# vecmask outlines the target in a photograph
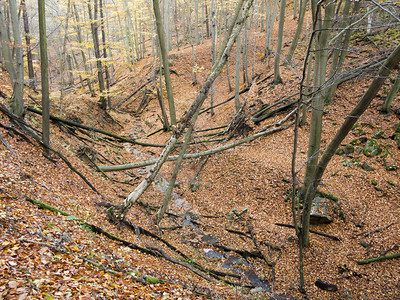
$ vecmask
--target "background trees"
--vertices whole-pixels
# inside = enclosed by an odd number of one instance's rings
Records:
[[[161,222],[170,200],[185,152],[193,138],[195,122],[200,112],[211,110],[212,114],[206,122],[213,123],[213,91],[220,89],[215,81],[226,63],[229,86],[229,54],[236,55],[231,61],[235,66],[235,103],[237,115],[244,114],[245,101],[241,101],[240,96],[250,83],[270,91],[280,88],[283,93],[289,84],[298,85],[301,79],[300,90],[288,98],[298,97],[299,108],[288,113],[277,125],[291,119],[296,111],[299,122],[301,112],[304,127],[310,132],[307,158],[300,162],[294,161],[294,180],[301,183],[301,192],[297,196],[293,187],[294,205],[302,214],[297,213],[296,227],[302,246],[308,246],[309,217],[311,205],[325,169],[338,146],[389,76],[389,71],[396,68],[398,63],[397,39],[384,47],[387,52],[379,51],[380,34],[388,34],[399,25],[398,13],[399,9],[395,3],[361,3],[357,1],[311,1],[310,11],[306,0],[298,7],[295,2],[287,1],[255,1],[255,10],[250,10],[253,1],[185,1],[181,0],[125,1],[94,0],[90,1],[69,1],[49,4],[47,39],[56,50],[49,53],[49,68],[53,91],[52,105],[63,117],[62,102],[64,91],[91,96],[103,111],[118,109],[123,100],[124,87],[110,91],[110,87],[123,78],[143,76],[136,71],[136,64],[146,62],[147,66],[139,69],[149,71],[146,81],[135,87],[129,99],[160,77],[159,100],[163,108],[163,94],[167,95],[171,127],[170,140],[149,174],[121,203],[117,217],[123,217],[152,181],[170,152],[177,146],[180,153],[171,176],[166,195],[156,217],[157,223]],[[18,21],[16,1],[3,1],[0,11],[1,54],[13,84],[13,99],[11,107],[15,115],[23,116],[23,72],[22,49],[27,49],[27,62],[30,80],[38,64],[37,38],[40,34],[44,41],[45,33],[36,29],[44,26],[43,13],[39,27],[36,15],[27,13],[37,8],[31,1],[22,2],[24,27],[27,38],[24,46],[19,32],[22,27],[22,18]],[[335,92],[338,85],[351,77],[365,75],[375,77],[357,107],[349,111],[343,126],[332,141],[321,141],[324,114],[329,114],[329,104],[335,102]],[[173,63],[180,53],[169,54],[178,49],[185,51],[190,46],[196,94],[192,107],[182,102],[175,106],[171,78],[176,75],[176,82],[183,82]],[[47,111],[48,96],[47,91],[45,45],[40,44],[43,110]],[[294,16],[299,16],[295,36],[292,42],[285,38],[288,20],[288,5],[293,5]],[[261,73],[266,76],[262,81],[272,85],[261,86],[253,66],[252,79],[248,70],[249,55],[257,63],[263,59],[266,68]],[[389,92],[382,110],[388,113],[399,86],[398,74],[393,74]],[[203,70],[197,51],[202,47],[201,43],[207,43],[211,51],[207,52],[207,58],[211,61],[209,70]],[[158,92],[149,88],[144,93],[143,99],[135,98],[135,102],[145,103],[149,96]],[[275,103],[262,103],[262,110],[286,101],[286,96]],[[163,124],[167,130],[169,122],[167,114],[163,113]],[[304,176],[296,169],[305,164]],[[374,50],[364,45],[365,40],[374,45]],[[262,35],[265,43],[255,43]],[[275,59],[273,73],[269,62]],[[124,112],[137,115],[139,110]],[[79,88],[74,83],[78,77],[80,82]],[[279,10],[279,23],[274,26]],[[43,127],[43,137],[49,136]],[[293,77],[288,76],[288,70],[294,73]],[[285,110],[293,103],[285,103]],[[206,101],[209,90],[211,101]],[[305,45],[309,49],[304,56]],[[288,50],[286,61],[282,60]],[[382,70],[376,74],[377,66]],[[256,124],[265,119],[258,118]],[[60,97],[55,91],[61,90]]]

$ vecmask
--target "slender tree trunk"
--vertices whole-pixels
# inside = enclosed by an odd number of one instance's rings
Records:
[[[299,38],[301,33],[303,29],[304,19],[307,6],[308,0],[302,0],[302,4],[300,10],[297,29],[294,37],[293,38],[291,46],[287,55],[285,59],[285,64],[290,64],[291,61],[295,50],[297,47]]]
[[[16,76],[13,83],[13,100],[10,109],[13,114],[19,117],[23,117],[24,113],[24,101],[23,96],[24,76],[23,53],[22,41],[21,34],[19,28],[19,23],[17,9],[16,4],[16,0],[9,0],[9,6],[10,14],[12,29],[14,40],[15,64]]]
[[[79,25],[80,21],[79,14],[76,4],[74,3],[73,5],[74,9],[74,13],[76,25],[75,27],[76,29],[77,37],[81,54],[85,72],[86,74],[86,82],[92,97],[96,96],[93,88],[91,82],[91,73],[88,66],[85,52],[83,50],[83,42],[81,26]]]
[[[50,109],[49,92],[48,71],[47,48],[46,26],[45,15],[45,0],[38,0],[39,22],[40,46],[41,70],[42,99],[42,137],[43,143],[46,147],[45,151],[46,155],[49,155],[50,131]]]
[[[162,23],[162,19],[158,0],[153,0],[153,8],[156,21],[157,28],[157,32],[159,43],[160,50],[163,63],[165,80],[168,98],[169,110],[170,115],[171,125],[176,126],[176,116],[175,107],[172,88],[169,65],[168,56],[168,52]]]
[[[392,104],[393,101],[400,88],[400,70],[397,74],[397,78],[395,80],[389,93],[386,98],[382,107],[382,112],[389,114],[391,112]]]
[[[283,82],[280,73],[280,62],[282,47],[283,41],[283,37],[284,31],[283,33],[284,26],[285,12],[286,4],[286,0],[281,0],[280,7],[279,27],[278,32],[277,39],[278,37],[277,44],[275,53],[274,68],[274,84],[279,84]]]
[[[216,18],[215,13],[216,15],[215,8],[215,0],[212,0],[211,3],[211,30],[212,42],[211,53],[211,57],[212,65],[214,65],[216,56]],[[213,116],[214,114],[214,108],[213,110],[214,102],[214,82],[211,87],[210,96],[211,115]]]
[[[109,69],[107,63],[107,55],[106,36],[104,22],[104,15],[103,0],[99,0],[100,16],[101,21],[100,24],[102,39],[103,57],[105,62],[104,67],[105,72],[106,90],[107,98],[106,96],[107,101],[106,104],[110,109],[111,105],[111,101],[109,92],[110,88],[110,76]]]
[[[276,17],[278,0],[270,0],[270,5],[266,5],[266,29],[265,50],[265,57],[267,57],[271,52],[271,40],[274,22]]]
[[[309,189],[312,187],[316,187],[313,182],[314,182],[320,149],[322,126],[322,119],[324,103],[324,96],[327,92],[318,91],[312,101],[312,111],[310,132],[309,141],[306,170],[304,182],[303,194],[307,194]],[[318,89],[325,82],[327,65],[328,53],[327,45],[333,16],[335,11],[335,7],[333,2],[326,4],[325,9],[324,21],[322,26],[321,21],[322,17],[321,8],[322,3],[318,3],[315,16],[317,25],[316,29],[320,29],[317,35],[317,41],[315,45],[316,50],[315,65],[314,71],[316,72],[314,84]],[[303,246],[308,247],[309,245],[309,236],[310,214],[312,199],[308,198],[304,198],[302,217],[303,241]]]
[[[98,22],[97,18],[98,8],[98,0],[94,0],[93,15],[92,12],[91,0],[89,0],[88,5],[88,9],[89,17],[91,25],[91,30],[93,41],[94,49],[96,60],[97,71],[99,84],[100,95],[100,99],[99,104],[101,109],[106,110],[107,106],[106,97],[104,96],[105,86],[103,74],[103,66],[101,61],[100,46],[98,34]]]
[[[199,24],[198,18],[199,12],[199,8],[198,1],[200,0],[194,0],[195,10],[195,25],[194,29],[195,33],[195,41],[196,45],[199,45],[200,41],[199,37],[199,33],[198,22]]]
[[[241,47],[241,40],[240,36],[239,36],[236,42],[236,56],[235,75],[235,104],[236,112],[238,112],[239,111],[241,106],[240,101],[240,97],[239,93],[240,87],[240,67]]]
[[[354,109],[351,111],[341,127],[329,144],[321,159],[316,167],[316,169],[312,183],[307,190],[304,201],[302,229],[304,238],[303,245],[308,246],[309,244],[309,217],[305,219],[304,211],[309,212],[308,205],[310,207],[316,191],[320,183],[325,170],[332,157],[333,157],[337,149],[353,127],[355,123],[359,120],[359,117],[363,114],[377,94],[384,83],[386,78],[390,73],[400,62],[400,45],[398,45],[388,58],[367,90]],[[304,222],[307,220],[308,218],[308,222]]]
[[[333,82],[328,89],[326,98],[326,102],[329,103],[334,96],[338,85],[336,78],[335,80],[335,75],[341,72],[344,64],[345,58],[347,54],[351,36],[351,31],[349,28],[344,34],[344,38],[340,37],[336,39],[335,48],[333,53],[333,57],[328,78],[330,78]],[[351,1],[347,0],[344,7],[343,12],[343,16],[348,17],[349,15],[350,8],[351,4]],[[360,2],[356,1],[358,2],[354,2],[353,11],[353,16],[357,13],[360,7]],[[350,24],[353,18],[349,18],[351,19],[347,23],[349,24],[343,24],[343,27]]]
[[[25,33],[25,37],[27,56],[28,75],[30,82],[31,87],[34,89],[35,87],[35,77],[33,65],[33,61],[31,45],[31,41],[29,23],[28,12],[27,12],[25,0],[21,0],[21,5],[23,12],[24,29]]]

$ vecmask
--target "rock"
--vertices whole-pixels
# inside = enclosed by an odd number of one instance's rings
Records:
[[[345,155],[350,154],[354,152],[354,146],[350,144],[347,144],[344,149],[344,151],[343,149]]]
[[[365,137],[360,137],[359,140],[360,144],[367,142],[368,139]]]
[[[201,239],[203,242],[214,245],[217,244],[218,244],[218,239],[214,236],[209,234],[207,234],[203,236],[202,235]]]
[[[314,198],[311,209],[310,220],[310,224],[315,225],[324,224],[328,224],[332,222],[332,220],[327,214],[327,213],[329,206],[329,200],[318,196]]]
[[[205,254],[206,258],[211,259],[209,258],[223,259],[225,258],[223,254],[215,251],[211,249],[204,249]]]
[[[369,157],[373,157],[381,153],[382,151],[381,147],[379,145],[376,140],[372,139],[368,139],[364,147],[363,152],[365,156]]]
[[[346,160],[342,162],[342,165],[347,167],[351,167],[353,163],[353,161],[351,160]]]
[[[400,123],[399,123],[395,125],[395,133],[400,133]],[[399,107],[399,111],[400,113],[400,109]]]
[[[257,287],[250,290],[251,295],[252,294],[259,293],[263,292],[263,288],[261,287]]]
[[[397,143],[398,148],[400,149],[400,133],[395,133],[394,138],[394,139]]]
[[[375,139],[380,139],[384,138],[383,136],[384,132],[381,130],[377,130],[379,131],[374,132],[373,137]]]
[[[363,161],[365,162],[362,164],[362,169],[364,169],[366,171],[374,171],[375,169],[369,165],[367,161]]]
[[[360,241],[360,243],[359,241],[360,245],[364,247],[364,248],[368,248],[372,247],[372,245],[364,241]]]

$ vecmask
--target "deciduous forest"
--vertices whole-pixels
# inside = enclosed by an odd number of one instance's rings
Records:
[[[398,299],[400,292],[400,92],[400,2],[375,0],[192,0],[0,0],[0,299]]]

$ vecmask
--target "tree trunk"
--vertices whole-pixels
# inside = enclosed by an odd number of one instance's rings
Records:
[[[254,0],[247,0],[244,8],[243,17],[232,20],[235,24],[230,38],[227,43],[222,55],[215,63],[208,77],[185,116],[185,117],[178,127],[174,130],[172,135],[166,146],[162,152],[158,160],[145,178],[132,193],[131,192],[119,207],[119,213],[118,218],[124,218],[130,208],[149,186],[154,179],[162,165],[167,159],[168,155],[175,146],[178,138],[183,135],[185,129],[190,126],[194,126],[196,119],[194,118],[198,113],[207,96],[207,94],[213,83],[220,73],[226,62],[234,43],[238,36],[244,23],[248,16],[249,12]],[[168,184],[174,184],[172,181]]]
[[[236,42],[236,55],[235,74],[235,104],[236,112],[238,112],[239,111],[241,106],[240,101],[239,93],[240,87],[240,68],[241,48],[241,40],[240,36],[239,36]]]
[[[81,50],[81,54],[84,67],[86,75],[86,79],[87,85],[91,94],[91,97],[95,97],[95,93],[91,83],[91,73],[88,66],[85,52],[83,50],[83,43],[82,32],[81,28],[79,24],[80,22],[79,13],[76,5],[75,3],[73,4],[74,10],[74,14],[75,18],[76,26],[75,25],[79,47]]]
[[[298,24],[295,35],[293,38],[291,46],[287,55],[285,59],[285,64],[290,64],[291,61],[295,50],[297,47],[299,38],[303,28],[305,13],[307,8],[308,0],[302,0],[302,4],[300,10],[298,22]]]
[[[337,149],[353,127],[355,123],[359,120],[359,117],[363,114],[377,94],[384,83],[386,78],[390,73],[400,62],[400,44],[391,54],[387,59],[368,89],[358,103],[355,108],[351,111],[339,130],[329,144],[321,159],[316,167],[316,169],[312,183],[307,190],[304,201],[304,205],[311,206],[311,202],[314,197],[317,188],[320,183],[325,170],[332,157],[333,157]],[[303,243],[306,247],[309,243],[309,223],[304,223],[304,221],[308,219],[304,216],[305,207],[303,210],[303,234],[307,241]]]
[[[273,27],[275,20],[278,0],[270,0],[270,4],[268,5],[267,3],[266,8],[266,28],[265,49],[265,57],[269,55],[271,52],[271,40]]]
[[[284,26],[285,12],[286,4],[286,0],[281,0],[280,7],[279,27],[277,37],[277,44],[275,53],[274,68],[274,84],[279,84],[283,82],[281,77],[280,74],[280,62],[282,47],[283,41],[283,37],[284,31],[283,33]]]
[[[9,0],[9,9],[11,20],[12,30],[14,41],[15,63],[15,77],[13,83],[13,100],[10,106],[10,111],[15,115],[19,117],[23,117],[24,113],[24,101],[23,96],[24,76],[23,53],[22,41],[21,34],[19,28],[19,22],[17,9],[16,4],[16,0]]]
[[[98,0],[94,0],[93,15],[92,12],[91,0],[89,0],[88,4],[88,10],[91,27],[91,30],[93,42],[96,61],[97,71],[99,84],[100,96],[99,105],[101,109],[106,110],[107,106],[106,97],[105,99],[104,93],[105,87],[103,73],[103,68],[101,60],[100,47],[99,39],[98,34],[98,22],[97,18],[98,6]]]
[[[158,0],[153,0],[153,8],[156,21],[157,31],[161,56],[163,62],[165,81],[167,91],[169,108],[170,117],[171,125],[176,126],[176,118],[175,107],[172,88],[169,65],[168,56],[168,52],[162,23],[162,19]]]
[[[48,70],[47,47],[46,27],[45,12],[45,0],[38,0],[39,22],[40,46],[40,53],[41,75],[42,97],[42,141],[46,148],[45,151],[46,155],[49,155],[50,129],[50,108],[49,93]]]
[[[31,39],[30,34],[29,23],[28,12],[27,12],[25,0],[21,0],[21,6],[23,10],[23,17],[24,25],[25,37],[27,56],[28,75],[30,82],[30,84],[33,89],[35,88],[35,76],[34,72],[33,63],[31,44]]]
[[[194,7],[195,13],[195,25],[194,29],[195,33],[195,41],[196,45],[198,45],[200,44],[199,33],[198,22],[199,24],[198,18],[199,12],[198,14],[199,9],[198,0],[194,0],[195,9]]]
[[[389,93],[386,98],[382,107],[382,112],[389,114],[391,112],[392,102],[398,92],[400,88],[400,70],[395,80]]]
[[[105,71],[106,91],[106,100],[107,98],[106,106],[110,108],[111,106],[111,101],[109,92],[110,88],[110,76],[109,69],[107,63],[107,55],[106,36],[104,22],[104,15],[103,0],[99,0],[100,15],[100,19],[101,19],[100,25],[102,36],[102,40],[103,56],[105,63],[104,67]]]

